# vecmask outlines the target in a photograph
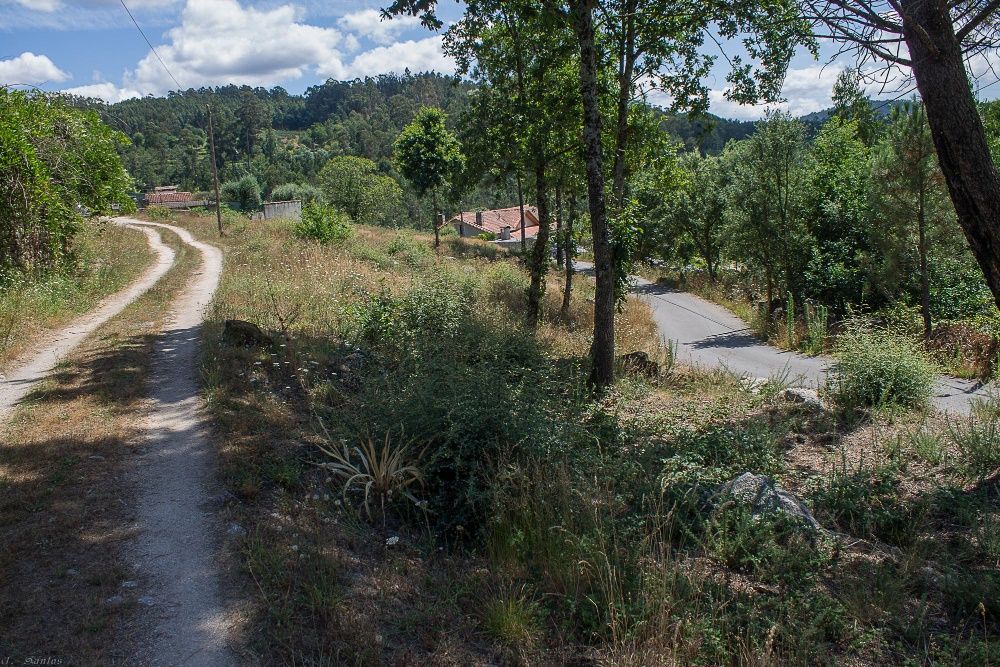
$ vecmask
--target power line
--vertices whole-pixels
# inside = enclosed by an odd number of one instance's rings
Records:
[[[176,85],[178,90],[183,90],[183,86],[176,79],[157,52],[127,6],[124,0],[119,0],[122,6],[145,41],[163,68]]]

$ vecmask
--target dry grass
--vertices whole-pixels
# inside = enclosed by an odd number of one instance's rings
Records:
[[[120,587],[124,580],[135,579],[122,555],[123,546],[137,530],[132,521],[133,493],[126,473],[139,441],[138,421],[143,408],[153,342],[175,292],[185,284],[198,258],[169,233],[163,239],[177,251],[177,263],[162,281],[99,330],[27,397],[0,434],[0,545],[0,596],[5,602],[0,613],[0,654],[20,664],[29,657],[62,659],[62,664],[110,664],[121,660],[123,623],[135,607],[135,590]],[[122,604],[107,604],[108,597],[122,595]]]
[[[34,343],[47,332],[60,327],[96,306],[101,299],[121,289],[137,278],[152,260],[145,235],[137,231],[89,219],[76,239],[78,266],[34,281],[25,281],[0,290],[0,371],[12,360],[29,351]]]

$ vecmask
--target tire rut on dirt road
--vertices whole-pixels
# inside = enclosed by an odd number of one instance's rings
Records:
[[[176,226],[128,220],[129,224],[142,224],[169,230],[201,254],[201,266],[174,302],[170,316],[155,345],[149,391],[152,404],[143,424],[147,439],[134,471],[138,493],[137,522],[140,532],[131,556],[142,580],[152,587],[140,601],[138,624],[142,640],[133,662],[144,665],[191,665],[218,667],[236,664],[226,642],[229,625],[222,600],[220,556],[223,534],[212,511],[206,509],[218,495],[215,491],[215,452],[210,443],[197,374],[202,321],[221,278],[222,252],[214,246],[196,241],[189,232]]]
[[[155,261],[138,279],[126,288],[104,299],[98,307],[61,329],[47,336],[38,344],[41,349],[10,364],[11,370],[5,375],[0,375],[0,419],[5,418],[10,412],[31,390],[35,385],[49,375],[56,365],[101,326],[119,314],[129,305],[155,285],[174,264],[175,252],[164,244],[158,232],[154,229],[140,227],[127,223],[119,223],[140,230],[146,235],[149,246],[155,255]]]

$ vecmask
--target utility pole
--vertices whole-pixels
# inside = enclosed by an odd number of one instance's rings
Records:
[[[208,110],[209,130],[209,134],[211,153],[211,163],[214,183],[215,197],[215,205],[217,218],[218,230],[220,237],[224,235],[221,216],[219,185],[214,138],[214,134],[212,114],[210,105],[206,105]]]

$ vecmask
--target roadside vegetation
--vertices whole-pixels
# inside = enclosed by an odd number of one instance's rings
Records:
[[[27,348],[33,336],[93,307],[99,300],[136,278],[150,258],[143,235],[85,220],[85,215],[109,212],[113,205],[125,211],[135,208],[127,195],[132,181],[123,168],[117,150],[129,140],[100,121],[97,112],[74,109],[61,98],[0,87],[0,238],[0,367],[14,355]]]
[[[207,333],[203,372],[231,498],[226,508],[228,542],[240,565],[232,585],[251,592],[250,620],[242,635],[243,660],[268,664],[546,664],[585,661],[613,664],[730,664],[765,658],[778,663],[981,664],[1000,659],[996,526],[997,409],[984,403],[972,420],[949,420],[906,409],[873,413],[866,420],[785,400],[780,377],[761,384],[719,372],[695,372],[672,365],[643,304],[629,299],[617,322],[621,353],[642,350],[660,363],[653,375],[625,371],[613,390],[595,398],[586,386],[591,280],[579,278],[568,318],[559,317],[561,295],[547,293],[538,332],[533,337],[523,325],[528,273],[486,242],[444,236],[436,254],[429,235],[367,227],[327,244],[296,238],[292,223],[270,221],[231,227],[223,239],[227,268]],[[817,532],[800,516],[757,509],[719,491],[745,473],[766,476],[801,500],[823,529]],[[233,338],[223,325],[230,318],[259,324],[264,338]],[[208,239],[214,234],[211,216],[179,215],[178,222]],[[869,383],[894,382],[909,370],[889,365]]]

